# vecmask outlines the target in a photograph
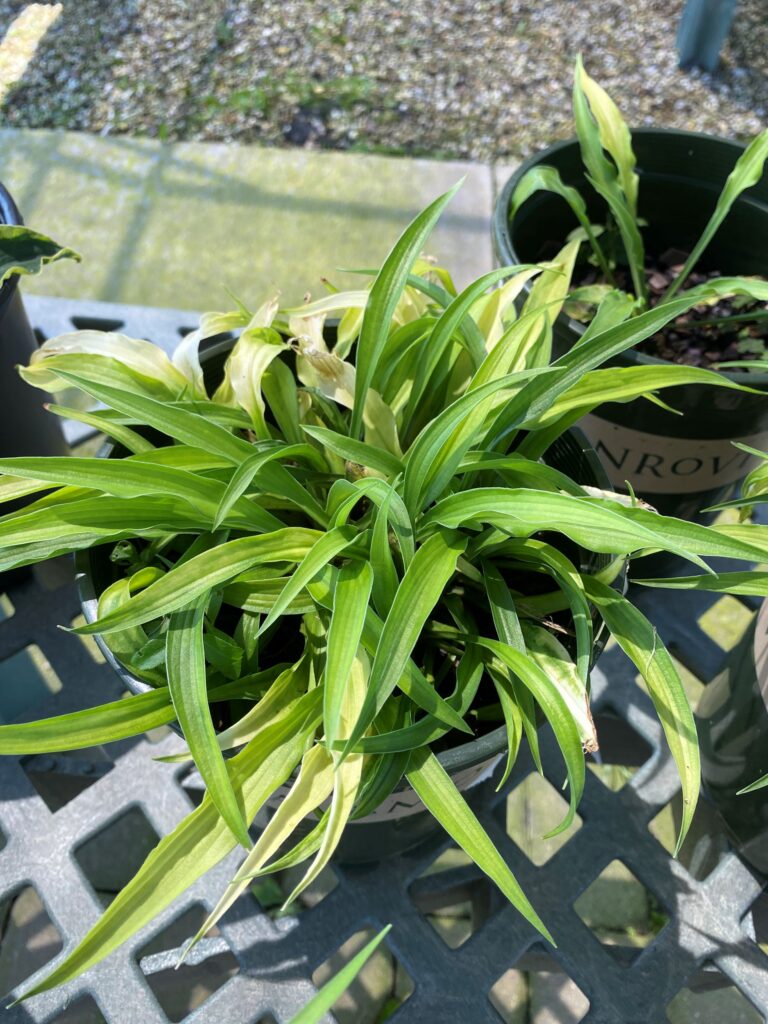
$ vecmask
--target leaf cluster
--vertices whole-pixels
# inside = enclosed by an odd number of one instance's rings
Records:
[[[171,360],[151,344],[117,334],[82,331],[46,342],[21,374],[29,383],[60,396],[50,411],[94,424],[113,441],[109,458],[11,458],[0,460],[0,500],[30,502],[0,517],[0,569],[10,569],[66,553],[89,551],[94,579],[109,568],[94,620],[75,631],[99,636],[126,668],[153,687],[141,696],[40,722],[0,727],[0,753],[55,751],[113,741],[177,719],[188,748],[170,760],[193,760],[208,787],[204,801],[156,849],[79,945],[26,996],[72,979],[127,940],[239,843],[247,852],[202,932],[259,876],[298,863],[306,870],[289,902],[324,868],[345,833],[402,785],[410,785],[442,826],[543,936],[551,934],[441,763],[439,754],[495,727],[508,776],[524,736],[538,761],[537,723],[546,719],[561,751],[570,805],[557,833],[572,822],[585,784],[585,754],[600,743],[589,710],[589,672],[598,631],[608,629],[645,678],[680,773],[684,793],[683,840],[697,802],[699,767],[694,720],[677,672],[654,627],[621,594],[626,558],[664,549],[689,560],[713,581],[707,557],[764,560],[768,539],[761,527],[704,527],[666,517],[595,486],[547,455],[580,416],[605,400],[628,401],[690,379],[735,388],[719,374],[683,367],[606,370],[603,366],[700,300],[692,293],[627,320],[623,305],[605,305],[575,349],[551,361],[552,322],[568,293],[575,254],[571,244],[552,263],[500,268],[458,292],[448,272],[419,257],[429,233],[456,188],[415,217],[377,273],[362,275],[360,288],[285,309],[272,298],[257,308],[207,314]],[[238,335],[217,375],[199,347],[224,332]],[[249,832],[254,816],[271,801],[275,814],[253,843]],[[514,303],[528,281],[534,284],[519,314]]]

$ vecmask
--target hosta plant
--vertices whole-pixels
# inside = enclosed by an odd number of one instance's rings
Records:
[[[550,361],[551,325],[567,293],[570,277],[565,262],[500,268],[457,293],[448,273],[422,259],[419,252],[455,188],[415,217],[377,273],[362,274],[360,287],[285,310],[273,299],[256,308],[207,315],[171,361],[153,345],[114,334],[79,332],[48,341],[21,374],[29,383],[58,395],[52,413],[84,419],[115,443],[111,457],[0,460],[0,497],[34,499],[26,509],[0,518],[0,569],[26,565],[60,554],[95,549],[91,564],[111,558],[113,578],[99,596],[97,618],[75,632],[99,635],[125,667],[152,687],[141,695],[58,718],[0,728],[0,753],[23,754],[103,744],[177,719],[188,747],[171,760],[193,759],[208,789],[202,804],[165,838],[80,944],[26,996],[71,979],[118,947],[240,843],[243,862],[203,929],[207,929],[259,875],[303,863],[302,891],[328,863],[351,820],[369,815],[397,786],[409,785],[451,836],[544,937],[550,933],[436,755],[502,723],[506,738],[505,779],[524,739],[538,759],[537,718],[548,721],[562,753],[570,807],[556,833],[571,824],[584,787],[585,755],[600,743],[589,710],[589,672],[601,619],[645,679],[679,770],[684,794],[683,839],[697,803],[699,768],[694,721],[675,667],[651,623],[622,596],[619,582],[628,556],[664,549],[687,559],[706,576],[711,556],[756,561],[768,552],[766,532],[750,524],[707,528],[658,515],[650,508],[590,487],[541,459],[578,414],[605,399],[626,401],[689,378],[734,388],[715,373],[683,367],[604,370],[601,365],[701,299],[691,293],[625,322],[599,324],[570,353]],[[221,332],[239,332],[217,386],[206,383],[198,345]],[[261,834],[248,833],[255,814],[284,786],[277,807]],[[513,300],[531,279],[534,287],[519,316]],[[589,554],[602,556],[602,568],[585,570]]]
[[[646,222],[638,215],[641,187],[630,130],[610,95],[586,73],[580,57],[575,66],[572,101],[574,123],[587,181],[601,201],[602,213],[597,224],[590,218],[588,196],[563,181],[556,167],[544,164],[535,165],[520,180],[511,197],[509,215],[511,221],[521,206],[537,191],[548,191],[560,197],[571,209],[575,226],[561,255],[573,265],[584,246],[588,247],[592,281],[588,284],[575,283],[564,307],[573,318],[588,323],[594,319],[615,321],[640,314],[658,301],[668,302],[685,286],[739,196],[761,180],[768,152],[768,128],[753,139],[736,161],[697,241],[671,277],[661,297],[649,294],[648,277],[656,253],[647,253],[643,235]],[[702,307],[718,305],[724,298],[732,301],[726,316],[703,309],[690,324],[681,319],[677,327],[682,330],[716,328],[718,332],[748,333],[751,324],[765,322],[768,282],[755,278],[726,278],[700,302]],[[764,348],[761,339],[748,337],[738,344],[757,346],[743,351],[763,354]],[[648,218],[654,217],[654,209],[645,211]],[[750,312],[738,311],[742,303]]]

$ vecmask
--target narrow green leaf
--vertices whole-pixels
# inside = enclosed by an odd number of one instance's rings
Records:
[[[428,746],[444,736],[450,728],[431,715],[426,715],[416,722],[399,728],[364,736],[354,750],[367,754],[384,754],[391,755],[398,752],[408,752],[417,748]],[[484,666],[474,649],[468,649],[462,656],[457,669],[457,682],[455,691],[446,701],[462,717],[468,714],[484,673]]]
[[[586,96],[597,125],[602,147],[608,152],[615,163],[621,188],[626,199],[629,210],[633,217],[637,217],[637,204],[639,179],[635,171],[636,158],[632,148],[631,133],[618,108],[606,91],[586,73],[583,66],[579,64],[577,73],[580,85]]]
[[[308,447],[305,443],[292,445],[279,445],[264,451],[256,451],[237,467],[223,493],[213,524],[213,530],[217,529],[225,522],[232,508],[240,507],[239,500],[246,492],[261,469],[271,461],[284,458],[289,459],[306,454]],[[323,510],[307,491],[302,488],[298,497],[302,507],[309,506],[314,512],[313,518],[324,524],[328,520]],[[286,497],[296,496],[293,487],[281,493]]]
[[[584,576],[584,582],[590,599],[596,604],[612,635],[641,673],[655,707],[680,776],[682,787],[683,809],[675,856],[679,852],[692,821],[698,798],[700,782],[700,768],[699,751],[694,718],[683,686],[673,662],[657,633],[656,628],[626,599],[592,577]]]
[[[341,526],[322,534],[306,554],[292,575],[288,578],[282,591],[259,629],[259,635],[263,634],[310,582],[337,556],[359,538],[360,534],[355,527]]]
[[[520,887],[514,876],[489,837],[433,753],[427,748],[413,753],[407,774],[408,781],[427,808],[449,835],[496,885],[522,916],[554,946],[554,940]]]
[[[163,688],[73,713],[21,724],[0,725],[0,755],[22,755],[63,751],[98,745],[133,736],[173,721],[175,717],[168,690]]]
[[[536,369],[510,374],[484,384],[465,394],[449,405],[423,429],[406,454],[406,466],[402,492],[406,506],[412,516],[432,501],[445,487],[471,445],[488,411],[508,398],[503,392],[520,392],[531,377],[550,373],[550,369]]]
[[[392,925],[387,925],[330,980],[319,991],[301,1011],[291,1019],[290,1024],[318,1024],[351,984],[391,929]]]
[[[543,772],[538,740],[537,727],[533,698],[529,690],[515,685],[515,676],[507,672],[507,678],[494,678],[507,729],[508,753],[505,770],[497,789],[501,789],[508,778],[514,765],[521,737],[519,725],[524,729],[534,762],[539,772]],[[483,564],[483,577],[494,624],[499,640],[526,655],[526,645],[512,595],[498,568],[490,562]]]
[[[281,799],[278,807],[214,908],[185,948],[182,961],[205,933],[215,926],[223,915],[249,886],[252,879],[258,875],[265,862],[278,851],[302,821],[314,812],[330,795],[334,782],[333,761],[327,750],[321,746],[313,745],[302,758],[300,770],[288,793]]]
[[[426,342],[421,347],[422,353],[416,368],[416,373],[405,414],[405,422],[409,421],[422,398],[432,375],[442,361],[455,334],[464,320],[468,315],[473,303],[491,287],[507,277],[528,272],[528,277],[537,271],[536,265],[531,264],[502,267],[478,278],[450,303],[435,324]]]
[[[573,113],[583,161],[588,171],[587,180],[606,201],[618,227],[626,253],[636,296],[644,302],[648,299],[644,271],[644,248],[632,203],[633,195],[636,196],[636,184],[632,181],[634,162],[633,154],[624,161],[623,178],[628,180],[620,182],[616,167],[608,160],[603,151],[602,133],[595,116],[595,111],[590,109],[585,87],[590,82],[579,56],[576,65],[573,87]],[[622,190],[621,183],[629,186],[629,197]],[[593,83],[593,95],[598,87]]]
[[[19,998],[25,999],[71,980],[102,960],[146,925],[235,847],[236,841],[207,794],[201,806],[185,818],[172,833],[161,840],[139,870],[72,952],[43,979]],[[320,721],[320,690],[316,689],[261,733],[257,743],[253,743],[226,763],[233,789],[244,804],[247,821],[251,821],[273,791],[288,779],[300,759],[308,737]]]
[[[747,794],[763,788],[768,787],[768,774],[767,774],[737,792],[737,796]]]
[[[540,165],[531,168],[519,182],[511,198],[509,213],[510,222],[514,219],[515,215],[524,202],[538,191],[547,191],[557,195],[564,199],[578,220],[597,260],[603,275],[609,283],[613,281],[613,274],[601,246],[599,244],[588,215],[586,204],[578,190],[565,184],[556,168],[548,165]]]
[[[74,408],[49,403],[45,407],[47,411],[63,418],[78,421],[103,433],[133,453],[142,453],[154,450],[154,446],[137,432],[122,424],[117,421],[107,413],[98,411],[88,412]]]
[[[236,466],[252,454],[253,448],[246,440],[236,437],[227,429],[198,415],[145,396],[128,393],[98,382],[84,373],[73,373],[61,370],[58,375],[115,410],[136,417],[138,421],[150,426],[183,443],[225,458]]]
[[[476,638],[474,642],[488,650],[516,675],[529,690],[542,709],[551,726],[565,763],[569,782],[569,809],[560,825],[548,834],[548,838],[564,832],[571,824],[583,792],[585,779],[585,766],[578,726],[567,701],[557,685],[535,661],[506,643],[485,638]]]
[[[94,622],[72,631],[81,634],[108,633],[142,623],[176,610],[200,595],[256,565],[273,562],[300,562],[321,535],[316,530],[289,528],[258,536],[241,538],[221,544],[192,558],[180,566],[169,571],[163,578],[132,598],[121,608]]]
[[[405,672],[414,646],[428,617],[455,571],[457,559],[466,546],[466,539],[457,533],[447,531],[435,534],[418,549],[400,584],[394,601],[384,623],[376,649],[365,701],[360,716],[344,751],[345,756],[353,749]]]
[[[407,283],[411,268],[442,211],[463,183],[459,181],[454,187],[436,200],[416,217],[400,238],[385,261],[371,287],[357,346],[354,405],[349,434],[356,439],[361,431],[364,407],[386,339],[395,308]]]
[[[203,593],[187,605],[171,614],[166,641],[166,666],[169,689],[178,720],[194,760],[214,805],[239,843],[249,850],[251,845],[243,813],[234,792],[218,745],[208,702],[206,663],[203,640],[203,624],[209,593]]]
[[[137,498],[153,495],[175,497],[187,502],[202,513],[202,522],[214,520],[225,494],[225,487],[219,481],[170,466],[159,466],[133,459],[109,459],[45,456],[39,457],[0,459],[0,473],[71,486],[99,490],[116,497]],[[264,532],[282,527],[281,522],[265,510],[236,496],[227,511],[230,515],[231,525]]]
[[[403,465],[400,459],[385,450],[337,433],[327,428],[303,424],[302,429],[322,445],[345,460],[382,473],[387,477],[393,477],[402,472]]]
[[[755,185],[761,180],[766,159],[768,159],[768,128],[753,139],[738,159],[727,179],[717,202],[715,209],[680,273],[665,292],[662,301],[667,301],[672,298],[688,277],[737,199],[747,189]]]
[[[727,572],[716,575],[695,576],[649,579],[633,579],[633,583],[654,588],[693,590],[748,596],[768,596],[768,573],[755,569],[744,572]]]
[[[324,682],[323,714],[326,743],[331,747],[339,735],[339,728],[347,689],[353,664],[361,639],[373,581],[373,572],[368,562],[356,561],[347,563],[339,572],[333,599],[333,609],[328,635]]]
[[[603,503],[598,500],[529,489],[495,488],[479,488],[452,495],[439,502],[422,519],[422,529],[437,523],[453,529],[467,522],[480,522],[497,527],[516,537],[525,537],[541,530],[551,530],[561,533],[590,550],[601,553],[626,554],[646,548],[659,548],[679,554],[706,568],[696,553],[697,532],[691,531],[692,551],[677,541],[680,531],[666,530],[666,518],[650,513],[654,520],[654,528],[622,513],[632,511],[616,503]]]
[[[399,581],[392,554],[389,538],[389,510],[394,489],[377,510],[371,537],[370,552],[370,562],[373,572],[372,593],[374,606],[380,615],[386,615],[394,599],[399,585]]]

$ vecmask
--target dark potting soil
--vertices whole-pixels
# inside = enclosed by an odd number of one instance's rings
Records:
[[[637,351],[674,363],[698,367],[711,368],[722,362],[750,361],[768,358],[768,304],[742,295],[695,307],[674,320],[661,331],[637,345]],[[688,254],[680,250],[670,249],[648,265],[646,273],[651,308],[658,305],[667,289],[681,271]],[[719,270],[691,273],[684,287],[691,288],[723,275]],[[633,291],[630,276],[627,268],[618,268],[615,274],[617,285],[627,291]],[[597,273],[593,271],[583,277],[580,285],[594,284],[599,280]],[[730,322],[720,322],[728,318]]]

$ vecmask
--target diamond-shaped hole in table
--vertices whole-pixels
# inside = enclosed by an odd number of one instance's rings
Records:
[[[394,1013],[412,994],[415,986],[411,977],[394,955],[385,940],[379,946],[347,989],[330,1010],[338,1024],[359,1024],[363,1021],[383,1021]],[[318,989],[327,982],[365,946],[377,933],[378,929],[368,928],[354,933],[325,961],[312,973],[313,983]]]
[[[0,723],[10,723],[41,704],[62,689],[62,683],[40,648],[36,644],[31,644],[0,663]]]
[[[656,897],[644,886],[621,860],[616,859],[608,865],[574,903],[574,909],[611,955],[625,966],[631,964],[645,947],[653,941],[669,919]]]
[[[34,755],[22,758],[19,762],[27,777],[50,810],[55,813],[106,775],[115,766],[102,747],[92,747],[80,750],[49,755]]]
[[[700,799],[678,859],[694,878],[702,880],[710,874],[727,851],[728,845],[716,812],[706,800]],[[682,815],[682,795],[680,790],[649,823],[648,829],[670,855],[674,853]]]
[[[499,900],[493,886],[485,876],[465,878],[456,876],[472,864],[471,859],[458,847],[449,847],[416,879],[409,889],[410,898],[431,926],[450,949],[457,949],[482,927],[499,906]]]
[[[339,879],[332,867],[326,866],[320,874],[299,896],[283,909],[286,900],[290,897],[307,870],[309,861],[292,868],[270,874],[254,881],[251,886],[251,891],[263,911],[274,919],[289,916],[295,917],[319,904],[338,887]]]
[[[0,899],[0,991],[5,995],[46,964],[62,950],[61,935],[48,914],[35,888],[27,885]]]
[[[623,718],[611,710],[605,710],[595,715],[594,719],[600,748],[596,754],[587,756],[587,764],[591,772],[609,789],[616,792],[629,782],[636,772],[653,755],[653,749],[641,735]]]
[[[107,1020],[92,997],[86,995],[73,1002],[61,1013],[52,1018],[47,1024],[108,1024]]]
[[[544,778],[536,772],[531,772],[508,796],[502,806],[505,812],[505,825],[507,833],[533,863],[538,866],[543,865],[563,847],[582,826],[582,819],[577,813],[569,829],[558,835],[545,840],[544,836],[558,826],[567,812],[568,804],[561,794]]]
[[[134,805],[101,830],[88,838],[75,849],[74,856],[86,877],[104,906],[108,905],[139,869],[147,856],[158,842],[159,837],[142,810]]]
[[[746,631],[754,613],[736,598],[730,595],[725,595],[718,600],[699,617],[698,623],[702,630],[709,636],[725,651],[730,651],[735,647]]]
[[[179,1022],[200,1006],[239,971],[239,963],[228,948],[205,958],[198,963],[193,962],[195,952],[176,969],[175,963],[154,972],[150,971],[146,958],[172,950],[180,950],[197,932],[208,916],[208,912],[202,904],[194,904],[157,934],[139,950],[136,957],[145,975],[148,985],[170,1022]],[[220,937],[220,930],[214,926],[204,934],[206,938]]]
[[[749,935],[753,935],[755,940],[762,950],[768,955],[768,887],[766,887],[754,902],[742,920],[743,926]]]
[[[540,945],[536,943],[514,967],[508,970],[498,979],[489,992],[489,1000],[504,1024],[525,1024],[529,1022],[545,1022],[553,1024],[578,1024],[586,1015],[590,1006],[589,1000],[554,957]]]
[[[689,981],[689,986],[680,990],[667,1006],[667,1018],[671,1024],[756,1024],[763,1024],[764,1018],[729,978],[708,962]]]

